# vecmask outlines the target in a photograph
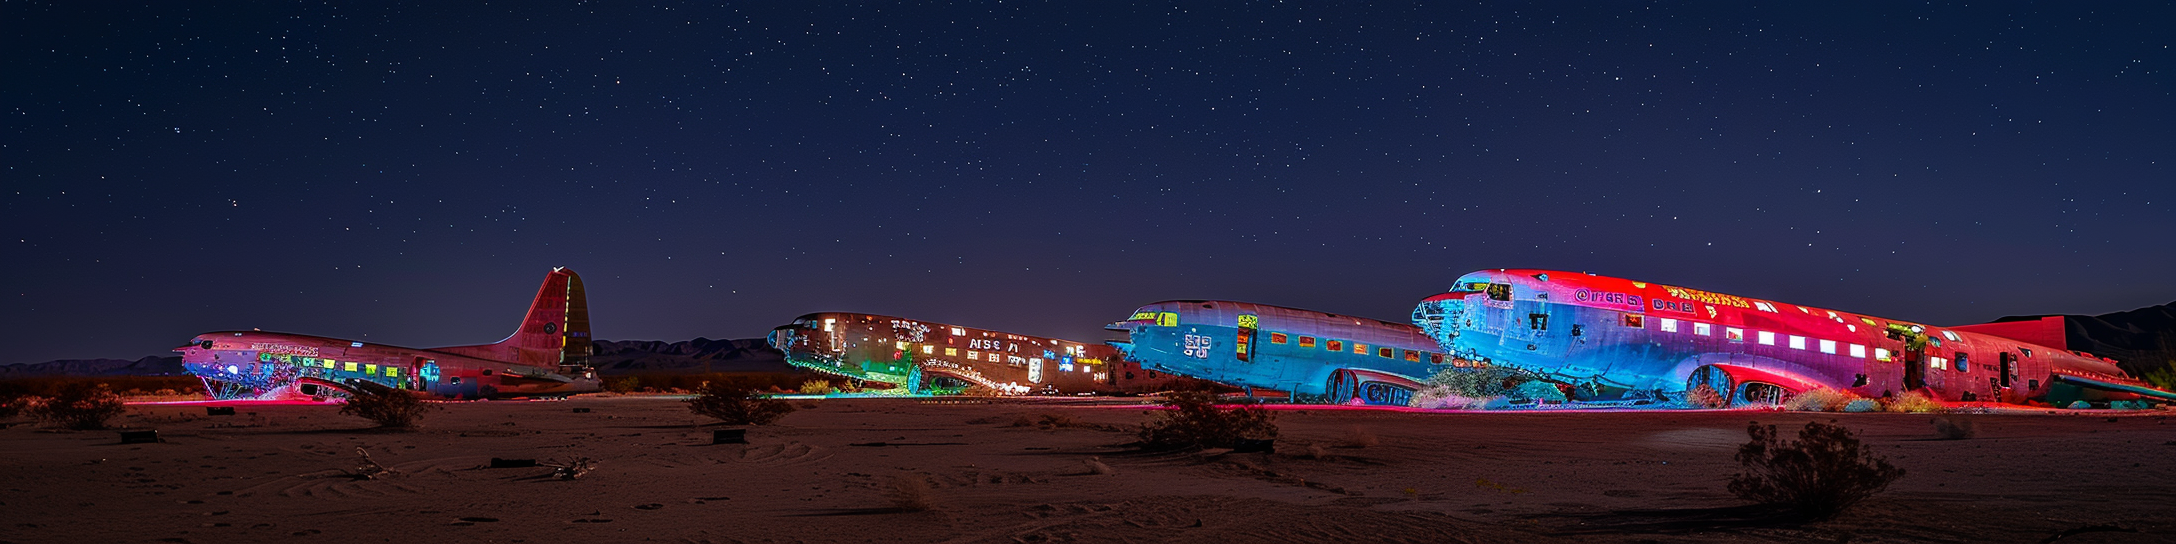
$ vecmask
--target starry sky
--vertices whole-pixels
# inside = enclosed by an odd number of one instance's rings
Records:
[[[2176,301],[2176,8],[2168,3],[1240,3],[994,2],[930,5],[776,2],[702,6],[608,2],[140,4],[0,2],[0,179],[4,179],[6,363],[162,354],[200,331],[259,328],[421,347],[492,342],[511,332],[548,269],[565,265],[584,275],[598,339],[750,338],[806,312],[858,311],[1092,341],[1136,306],[1164,299],[1231,299],[1404,321],[1414,304],[1472,269],[1528,267],[1584,271],[1936,324],[1975,323],[2011,314],[2102,313]]]

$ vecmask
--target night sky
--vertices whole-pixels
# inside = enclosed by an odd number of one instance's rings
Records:
[[[1447,4],[1005,2],[943,6],[778,2],[720,7],[564,2],[211,5],[0,2],[0,162],[4,196],[7,362],[162,354],[200,331],[258,328],[420,347],[493,342],[511,332],[548,269],[567,265],[585,277],[598,339],[749,338],[807,312],[868,312],[1091,341],[1137,305],[1165,299],[1232,299],[1404,321],[1413,304],[1476,268],[1537,267],[1591,272],[1937,324],[1975,323],[2014,314],[2110,312],[2176,301],[2176,6],[2152,3]]]

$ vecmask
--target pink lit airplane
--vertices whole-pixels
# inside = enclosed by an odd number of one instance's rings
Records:
[[[441,398],[466,399],[514,396],[545,396],[597,391],[600,383],[587,361],[592,349],[584,291],[578,274],[562,267],[550,271],[519,328],[507,338],[494,344],[418,349],[315,336],[255,331],[227,331],[201,334],[175,351],[182,353],[184,369],[202,379],[211,395],[220,399],[268,399],[321,397],[372,385],[417,391]]]
[[[1918,390],[1943,401],[2038,401],[2065,407],[2079,401],[2100,405],[2113,401],[2169,402],[2176,395],[2127,376],[2110,360],[2002,336],[2001,326],[1930,326],[1846,312],[1578,272],[1520,269],[1475,271],[1457,279],[1451,292],[1424,299],[1412,316],[1416,324],[1455,357],[1533,371],[1575,386],[1589,398],[1675,398],[1705,384],[1731,404],[1766,404],[1814,388],[1834,388],[1871,396]]]

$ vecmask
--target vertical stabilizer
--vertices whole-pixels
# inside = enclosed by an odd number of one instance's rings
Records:
[[[441,351],[526,365],[553,367],[585,367],[591,351],[591,340],[585,293],[579,275],[567,268],[555,268],[549,273],[516,331],[504,340],[486,345],[436,348]]]

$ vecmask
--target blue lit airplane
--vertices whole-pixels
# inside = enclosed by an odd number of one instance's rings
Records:
[[[1137,309],[1128,319],[1106,326],[1109,330],[1129,332],[1129,342],[1110,342],[1144,367],[1242,387],[1274,389],[1341,404],[1356,399],[1372,404],[1405,405],[1426,379],[1442,368],[1467,366],[1466,362],[1444,356],[1431,338],[1415,326],[1320,312],[1239,302],[1190,300],[1157,302]]]
[[[2173,400],[2175,395],[2126,376],[2111,360],[1980,332],[1979,326],[1935,327],[1844,312],[1583,273],[1499,268],[1460,276],[1451,292],[1424,299],[1413,312],[1413,321],[1446,350],[1460,358],[1528,370],[1576,387],[1578,397],[1600,400],[1632,398],[1675,399],[1702,384],[1708,385],[1730,404],[1771,404],[1796,393],[1819,387],[1847,390],[1868,397],[1918,390],[1945,401],[2041,401],[2063,406],[2075,401]]]
[[[314,336],[256,331],[229,331],[200,334],[179,349],[185,370],[201,378],[212,396],[219,399],[265,399],[321,397],[368,386],[364,382],[446,398],[467,399],[512,396],[561,395],[599,390],[599,381],[587,362],[592,348],[585,296],[580,277],[564,267],[551,270],[517,331],[501,342],[481,345],[417,349]]]

